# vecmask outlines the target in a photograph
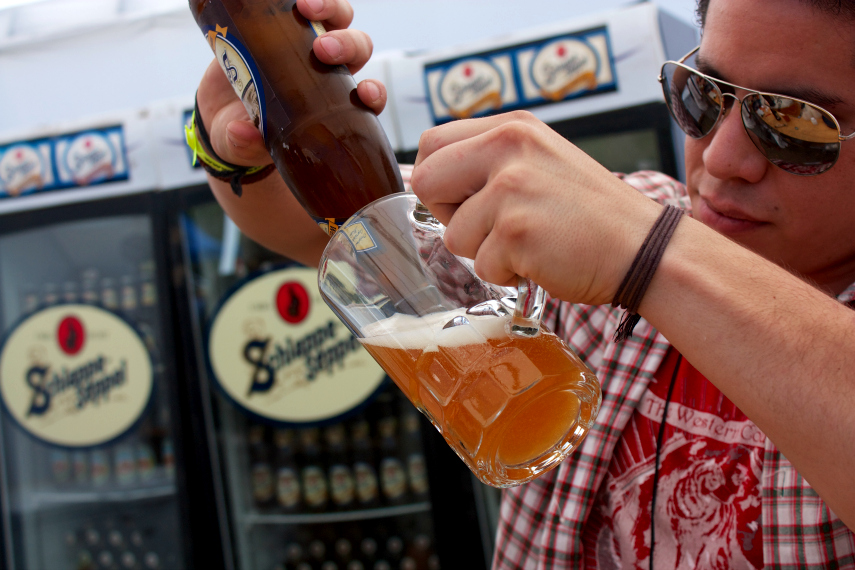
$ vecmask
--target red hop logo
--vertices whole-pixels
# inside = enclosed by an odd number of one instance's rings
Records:
[[[557,55],[562,58],[567,54],[567,49],[563,46],[559,46],[557,50]]]
[[[281,286],[276,296],[276,305],[280,316],[287,322],[291,324],[297,324],[303,321],[308,315],[310,308],[310,299],[308,293],[303,285],[298,282],[288,282]]]
[[[85,331],[82,323],[76,316],[67,316],[60,323],[57,330],[57,340],[61,350],[70,356],[77,354],[82,348],[85,342]]]
[[[463,73],[466,78],[470,78],[473,74],[474,73],[472,67],[468,66],[466,66],[463,71]]]

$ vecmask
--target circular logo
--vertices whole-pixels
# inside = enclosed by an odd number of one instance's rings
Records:
[[[308,293],[305,287],[299,282],[291,281],[281,286],[278,291],[276,297],[276,304],[278,312],[282,319],[291,324],[298,324],[307,318],[310,308],[310,301]]]
[[[15,196],[29,190],[41,188],[44,182],[42,161],[36,149],[27,145],[18,145],[9,148],[0,160],[0,180],[6,187],[8,193]]]
[[[114,174],[114,166],[116,154],[110,142],[105,136],[95,132],[82,134],[73,140],[66,151],[65,160],[66,167],[77,184],[83,186],[111,178]]]
[[[82,323],[76,316],[68,316],[61,321],[57,329],[57,340],[62,351],[67,355],[72,356],[80,352],[83,347],[85,340],[85,331]]]
[[[340,417],[370,399],[383,385],[385,373],[345,325],[341,323],[323,300],[317,286],[317,269],[288,267],[255,276],[245,282],[228,296],[212,318],[208,340],[207,354],[216,384],[236,406],[249,413],[272,421],[291,424],[311,424]]]
[[[115,314],[97,307],[80,304],[69,304],[49,307],[29,316],[10,332],[0,350],[0,400],[9,417],[28,433],[49,444],[73,448],[82,448],[101,445],[127,434],[149,405],[154,385],[152,359],[140,335],[125,321]]]

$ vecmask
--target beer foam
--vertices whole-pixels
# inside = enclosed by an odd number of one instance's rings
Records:
[[[364,338],[360,339],[363,344],[380,347],[435,352],[441,348],[455,348],[469,345],[485,343],[489,339],[497,339],[507,336],[505,326],[509,319],[495,316],[475,316],[466,314],[466,308],[427,315],[421,317],[399,314],[366,326],[362,330]],[[461,316],[466,318],[470,324],[443,328],[450,321]]]

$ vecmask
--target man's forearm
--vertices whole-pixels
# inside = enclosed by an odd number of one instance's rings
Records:
[[[763,430],[850,529],[855,529],[855,490],[851,478],[855,468],[855,342],[855,313],[829,296],[693,220],[685,219],[678,228],[639,310],[683,355]]]

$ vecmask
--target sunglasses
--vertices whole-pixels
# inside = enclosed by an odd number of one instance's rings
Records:
[[[818,175],[830,169],[839,157],[841,142],[855,137],[855,133],[845,136],[841,134],[839,123],[831,113],[809,102],[787,96],[751,90],[705,75],[684,63],[698,51],[697,47],[678,61],[668,61],[663,65],[659,78],[670,113],[681,129],[690,137],[700,139],[711,133],[726,114],[726,96],[740,103],[741,118],[745,129],[753,143],[769,162],[787,172],[803,176]],[[741,100],[734,93],[737,89],[748,92]]]

